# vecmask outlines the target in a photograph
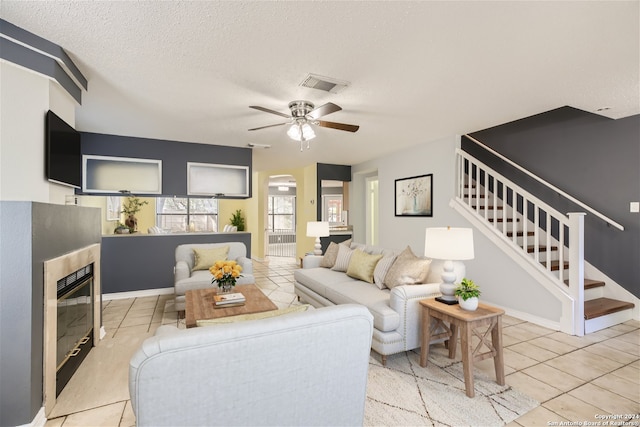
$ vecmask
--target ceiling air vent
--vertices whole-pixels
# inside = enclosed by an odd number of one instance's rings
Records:
[[[348,82],[326,77],[313,74],[309,74],[303,81],[300,85],[301,86],[320,90],[336,94],[343,90],[345,88],[351,84]]]

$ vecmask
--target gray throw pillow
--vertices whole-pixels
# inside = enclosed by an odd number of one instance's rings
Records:
[[[347,246],[339,243],[338,248],[338,254],[334,265],[331,269],[336,271],[345,272],[347,271],[351,257],[354,251]]]
[[[335,265],[336,260],[338,253],[338,244],[334,242],[330,242],[320,263],[320,267],[331,268]],[[349,239],[339,244],[344,245],[348,248],[350,246],[352,239]]]

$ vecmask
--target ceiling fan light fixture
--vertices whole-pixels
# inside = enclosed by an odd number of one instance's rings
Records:
[[[311,126],[307,123],[302,124],[302,135],[305,141],[306,140],[310,140],[316,137],[316,135],[314,131]]]
[[[300,142],[302,133],[298,124],[293,124],[289,129],[286,134],[292,139]]]
[[[307,123],[299,124],[301,123],[296,123],[291,126],[287,132],[287,135],[292,139],[296,141],[308,141],[316,137],[315,133],[311,126]]]

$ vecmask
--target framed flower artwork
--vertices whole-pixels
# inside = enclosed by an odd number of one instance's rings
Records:
[[[433,217],[433,212],[432,206],[433,200],[433,174],[417,176],[395,180],[395,216]]]

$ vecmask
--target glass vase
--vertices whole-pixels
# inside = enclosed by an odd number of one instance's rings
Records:
[[[224,282],[219,284],[219,293],[223,294],[230,293],[232,292],[234,288],[234,284],[230,282]]]

